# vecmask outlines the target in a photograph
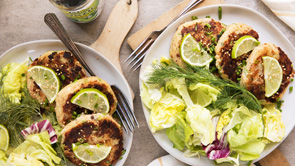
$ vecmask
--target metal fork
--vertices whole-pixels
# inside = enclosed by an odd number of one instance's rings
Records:
[[[58,37],[63,43],[73,54],[87,71],[91,76],[95,76],[94,72],[92,71],[85,61],[81,53],[76,46],[72,40],[69,36],[64,28],[54,13],[49,13],[45,15],[44,20],[44,21]],[[128,133],[128,129],[131,133],[135,127],[135,124],[138,128],[140,126],[139,125],[135,116],[129,105],[128,100],[127,102],[126,98],[119,88],[115,85],[111,85],[111,87],[115,94],[118,101],[116,112],[118,116],[121,121],[126,133]]]
[[[124,63],[128,62],[128,66],[132,64],[133,65],[129,68],[133,69],[133,71],[137,70],[142,64],[142,60],[145,56],[147,54],[148,50],[161,33],[169,26],[174,22],[181,16],[197,5],[204,0],[192,0],[185,9],[180,12],[169,24],[162,29],[160,30],[154,31],[147,36],[139,45],[128,57],[124,62]]]

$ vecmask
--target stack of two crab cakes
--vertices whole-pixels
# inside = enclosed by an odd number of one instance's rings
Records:
[[[234,44],[238,39],[244,36],[251,36],[258,41],[259,36],[257,32],[247,25],[242,23],[235,23],[228,26],[226,30],[220,38],[217,45],[215,49],[216,55],[216,67],[218,68],[220,76],[224,79],[229,79],[235,82],[240,82],[240,84],[252,93],[259,100],[264,100],[267,102],[275,102],[282,97],[287,88],[291,80],[294,76],[294,70],[292,66],[292,63],[288,57],[280,47],[278,47],[272,43],[267,43],[260,45],[256,47],[252,50],[234,59],[231,57]],[[263,60],[262,57],[266,57],[264,56],[268,56],[276,59],[279,63],[283,73],[282,82],[279,89],[276,93],[269,97],[265,97],[265,84]]]
[[[74,164],[78,165],[82,164],[86,165],[87,164],[76,158],[72,148],[72,143],[86,143],[93,145],[101,144],[112,147],[110,152],[107,158],[97,163],[91,164],[89,165],[100,165],[98,166],[115,164],[122,154],[123,146],[123,135],[121,127],[116,120],[113,119],[111,115],[113,114],[116,108],[117,102],[115,95],[110,86],[107,82],[97,77],[87,77],[84,69],[74,56],[69,51],[49,51],[33,61],[30,67],[38,65],[39,66],[44,66],[53,69],[61,82],[61,90],[57,95],[55,102],[55,110],[58,123],[64,128],[62,131],[62,143],[65,156]],[[88,88],[92,88],[97,89],[103,93],[107,97],[109,104],[109,115],[100,114],[71,103],[71,98],[79,91]],[[45,103],[46,97],[42,91],[34,81],[29,74],[27,77],[27,83],[29,91],[32,97],[36,99],[41,103]],[[80,114],[80,117],[76,118],[75,114]]]

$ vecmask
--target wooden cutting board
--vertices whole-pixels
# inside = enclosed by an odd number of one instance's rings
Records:
[[[122,70],[119,59],[119,52],[122,44],[127,34],[135,22],[137,18],[138,14],[138,0],[119,0],[115,6],[110,14],[108,19],[102,32],[98,39],[90,46],[99,52],[105,57],[113,63],[120,71],[122,74]],[[132,3],[128,4],[129,1]]]
[[[138,14],[138,1],[136,0],[119,0],[115,6],[110,14],[108,19],[102,32],[98,39],[91,45],[89,45],[100,53],[106,58],[123,74],[122,69],[120,64],[119,55],[120,49],[123,42],[130,29],[131,29],[137,18]],[[131,88],[130,89],[133,97],[134,99],[134,95]]]
[[[155,30],[159,30],[166,26],[169,22],[175,18],[189,3],[192,0],[184,0],[176,6],[165,13],[157,19],[147,25],[140,30],[135,33],[127,39],[127,42],[132,49],[134,50],[151,32]],[[257,163],[257,165],[266,166],[290,166],[289,162],[287,160],[283,155],[279,149],[278,148],[274,150],[274,151],[264,158]],[[195,7],[195,9],[198,8],[205,6],[224,3],[223,2],[223,0],[204,0],[204,1]]]

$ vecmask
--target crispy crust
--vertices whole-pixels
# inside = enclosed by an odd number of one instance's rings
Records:
[[[86,74],[83,67],[82,66],[78,61],[70,52],[66,51],[48,51],[38,58],[35,59],[31,64],[29,68],[36,65],[40,66],[44,66],[53,69],[56,73],[60,80],[62,85],[61,88],[62,88],[71,83],[76,79],[78,78],[82,78],[86,77]],[[32,98],[36,99],[41,103],[43,104],[45,102],[46,98],[45,94],[44,94],[36,83],[31,79],[31,76],[28,72],[27,77],[27,86]]]
[[[70,162],[77,165],[81,165],[82,164],[92,166],[105,166],[114,165],[118,160],[122,154],[123,146],[123,136],[121,126],[109,115],[103,115],[98,113],[98,114],[87,115],[83,115],[78,118],[65,126],[61,133],[62,135],[62,140],[61,142],[65,155]],[[76,143],[78,142],[83,143],[87,143],[90,145],[94,145],[101,144],[107,146],[111,146],[112,148],[110,153],[107,158],[98,163],[92,164],[87,164],[76,158],[73,152],[72,147],[72,143]]]
[[[230,25],[229,25],[226,30],[220,38],[215,48],[216,56],[215,55],[216,61],[216,67],[218,68],[220,76],[224,79],[230,79],[236,82],[237,82],[237,78],[241,77],[240,76],[237,72],[237,67],[241,65],[243,60],[247,59],[249,54],[245,54],[236,59],[232,59],[231,56],[231,52],[234,45],[234,42],[243,36],[248,35],[252,36],[258,40],[259,36],[257,32],[247,25],[242,23],[235,23]]]
[[[252,93],[260,100],[265,100],[268,102],[276,102],[278,98],[281,98],[286,90],[288,85],[289,85],[290,81],[294,76],[294,70],[292,66],[292,63],[288,57],[281,48],[280,48],[276,46],[272,43],[266,43],[264,44],[259,46],[254,49],[247,60],[247,64],[245,68],[243,69],[243,73],[241,79],[241,84],[245,87]],[[281,66],[283,70],[283,76],[282,83],[278,91],[273,96],[269,97],[270,98],[265,97],[265,90],[263,68],[263,61],[262,57],[264,57],[265,56],[269,56],[274,58],[277,59]]]
[[[184,67],[185,63],[182,59],[180,55],[180,47],[182,40],[185,35],[189,33],[195,38],[197,42],[201,42],[202,44],[208,48],[212,45],[215,46],[215,42],[217,42],[219,38],[219,35],[223,28],[227,27],[223,24],[217,21],[210,18],[204,18],[206,19],[195,20],[187,22],[179,26],[172,39],[170,47],[170,56],[173,60],[176,63],[182,67]],[[207,27],[206,24],[210,24],[210,28]],[[215,38],[215,41],[212,41],[212,38]]]
[[[99,90],[107,96],[110,105],[110,109],[109,114],[112,115],[115,111],[117,104],[117,100],[113,91],[109,84],[105,81],[101,79],[98,77],[88,77],[79,80],[73,83],[68,85],[61,90],[58,94],[56,100],[56,105],[55,110],[58,122],[61,126],[64,126],[72,120],[73,120],[73,115],[74,111],[78,114],[82,113],[89,114],[94,113],[90,110],[88,110],[71,103],[71,101],[70,101],[74,95],[82,89],[87,88],[94,88]]]

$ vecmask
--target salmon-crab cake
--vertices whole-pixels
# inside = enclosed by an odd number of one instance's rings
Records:
[[[87,77],[82,79],[80,79],[73,83],[68,85],[61,90],[57,95],[56,100],[56,105],[55,110],[58,123],[62,126],[64,126],[71,121],[74,120],[77,115],[82,114],[90,114],[94,112],[90,110],[85,108],[84,108],[72,103],[71,102],[72,97],[78,92],[83,89],[90,88],[98,89],[100,91],[107,97],[109,104],[109,114],[112,115],[115,111],[117,104],[117,100],[115,95],[111,87],[107,82],[100,78],[95,76],[91,77]]]
[[[243,69],[241,80],[241,85],[247,88],[250,92],[254,94],[258,100],[265,100],[268,102],[276,102],[278,98],[282,98],[283,95],[286,90],[288,85],[289,85],[290,81],[294,76],[294,70],[292,66],[292,63],[288,57],[281,48],[276,46],[272,43],[266,43],[264,44],[259,46],[254,49],[247,60],[247,64],[246,65]],[[282,69],[283,74],[282,81],[281,85],[278,91],[270,97],[265,97],[265,85],[264,76],[263,61],[262,57],[265,57],[263,56],[268,56],[277,59]]]
[[[223,32],[227,26],[215,20],[210,18],[206,18],[204,19],[200,19],[187,22],[179,26],[172,39],[169,52],[170,56],[173,60],[177,64],[182,67],[185,67],[185,63],[182,59],[180,53],[180,47],[184,36],[189,33],[195,38],[198,43],[202,43],[202,46],[206,48],[206,49],[214,52],[214,49],[220,36]]]
[[[32,62],[29,67],[30,68],[34,66],[44,66],[53,69],[58,77],[61,83],[61,88],[62,88],[76,80],[80,78],[82,78],[86,77],[86,74],[84,69],[77,59],[73,56],[71,52],[67,51],[48,51]],[[33,98],[37,100],[42,104],[44,104],[46,100],[46,96],[45,95],[40,88],[34,81],[29,73],[27,73],[27,85],[29,92],[32,97]]]
[[[98,113],[97,114],[83,115],[78,118],[65,126],[65,128],[61,131],[62,137],[61,144],[63,148],[64,154],[67,159],[74,164],[78,165],[97,166],[105,166],[114,165],[120,158],[122,154],[123,146],[123,135],[121,126],[109,115],[105,115]],[[111,146],[111,150],[108,156],[103,160],[97,163],[86,163],[82,161],[76,157],[73,151],[72,144],[77,144],[75,143],[81,144],[86,143],[90,145],[98,145],[96,144],[107,146]]]
[[[237,59],[232,59],[231,54],[235,41],[244,36],[248,35],[254,37],[257,41],[259,37],[258,33],[249,26],[245,24],[241,23],[233,23],[235,24],[230,24],[220,38],[215,48],[215,52],[216,66],[219,71],[220,76],[224,79],[229,79],[235,82],[237,82],[240,78],[242,69],[241,69],[244,64],[245,60],[247,59],[250,54],[250,52],[247,53],[236,58]]]

